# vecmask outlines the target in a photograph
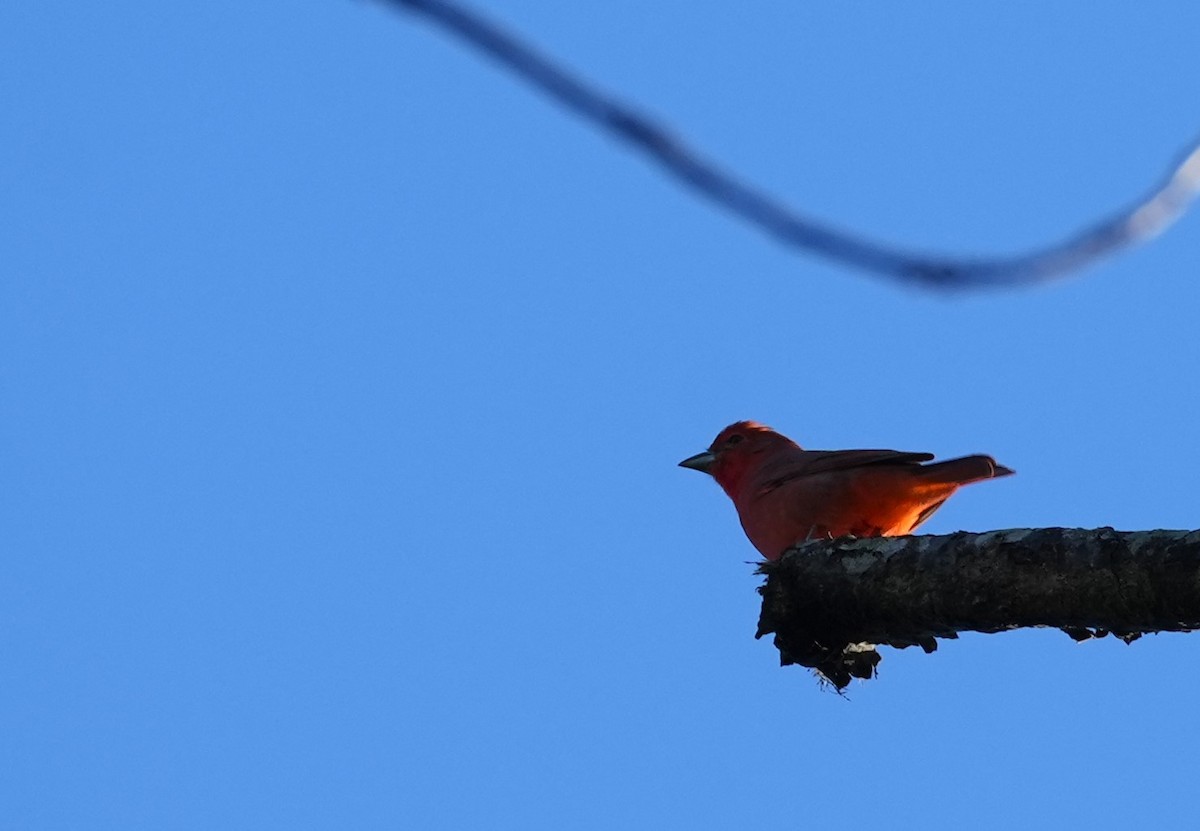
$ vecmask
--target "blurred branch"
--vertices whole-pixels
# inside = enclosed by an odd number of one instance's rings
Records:
[[[1057,627],[1077,640],[1113,634],[1129,643],[1148,632],[1200,630],[1200,531],[1165,531],[1118,532],[1108,527],[1094,530],[1046,528],[923,536],[817,541],[796,546],[775,562],[764,562],[759,569],[768,578],[759,591],[763,598],[758,637],[772,632],[783,663],[813,667],[840,690],[854,677],[871,678],[880,658],[873,645],[922,646],[928,653],[936,649],[936,638],[955,638],[961,630],[993,633],[1024,627]]]
[[[960,258],[918,255],[857,237],[800,214],[760,190],[746,184],[697,153],[655,121],[613,97],[600,92],[485,17],[452,0],[384,0],[424,16],[502,64],[565,107],[643,151],[675,176],[725,209],[735,213],[786,244],[888,277],[945,289],[975,288],[1041,282],[1074,272],[1115,251],[1154,236],[1170,225],[1200,190],[1200,142],[1194,143],[1162,183],[1138,202],[1082,230],[1062,242],[1025,254],[992,258]]]

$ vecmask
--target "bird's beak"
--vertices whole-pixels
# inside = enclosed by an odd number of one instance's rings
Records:
[[[680,462],[679,466],[711,474],[711,467],[715,461],[715,457],[713,453],[709,451],[705,451],[688,458]]]

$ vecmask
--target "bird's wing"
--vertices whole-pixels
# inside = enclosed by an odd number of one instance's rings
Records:
[[[935,454],[878,449],[818,451],[801,451],[791,454],[774,469],[764,471],[762,490],[771,490],[787,482],[809,475],[876,465],[915,465],[932,460]]]

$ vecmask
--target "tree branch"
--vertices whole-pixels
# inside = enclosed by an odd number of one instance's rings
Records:
[[[1174,222],[1200,190],[1200,142],[1194,142],[1161,183],[1141,200],[1051,246],[1018,255],[987,258],[923,256],[858,237],[798,213],[761,190],[745,183],[689,147],[660,124],[614,97],[602,93],[499,26],[453,0],[385,0],[395,6],[423,16],[494,59],[563,106],[642,151],[674,176],[718,205],[748,221],[785,244],[890,278],[945,289],[967,289],[1043,282],[1085,268],[1106,255],[1157,235]]]
[[[759,590],[763,600],[757,638],[772,632],[783,663],[813,667],[840,690],[854,677],[871,678],[880,658],[873,645],[883,644],[901,648],[920,644],[928,653],[936,649],[936,638],[955,638],[961,630],[994,633],[1022,627],[1057,627],[1078,640],[1112,634],[1129,643],[1147,632],[1200,630],[1200,531],[1164,531],[1117,532],[1108,527],[1094,530],[1046,528],[923,536],[817,541],[794,547],[777,562],[764,562],[759,569],[768,579]]]

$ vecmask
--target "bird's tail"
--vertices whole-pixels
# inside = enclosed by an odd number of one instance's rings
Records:
[[[1015,471],[996,463],[994,459],[986,455],[973,455],[920,466],[922,478],[933,483],[959,485],[963,485],[987,479],[996,478],[1013,474]]]

